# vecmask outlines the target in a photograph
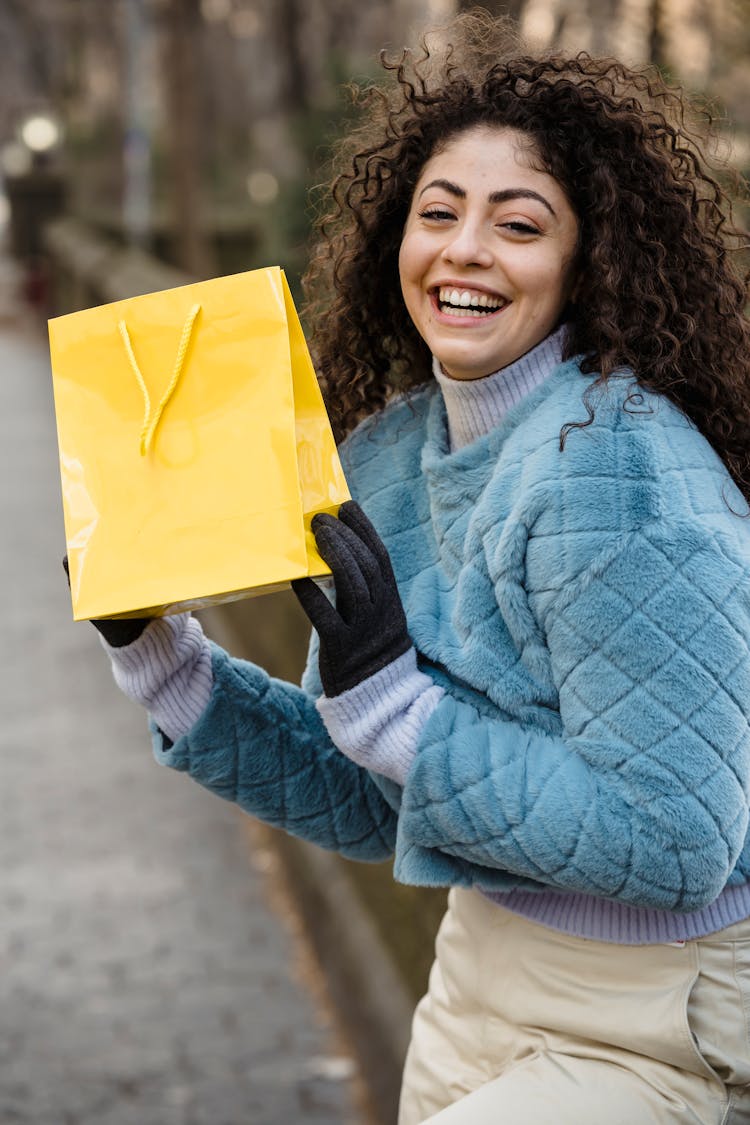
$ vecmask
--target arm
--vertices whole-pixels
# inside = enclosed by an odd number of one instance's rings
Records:
[[[206,640],[198,621],[187,613],[142,623],[134,639],[118,645],[110,630],[106,644],[117,685],[131,698],[149,711],[157,761],[189,774],[201,784],[271,824],[356,859],[381,860],[392,854],[395,838],[395,814],[369,775],[334,750],[309,695],[293,685],[271,679],[263,670],[246,662],[233,660]]]
[[[311,697],[294,685],[270,678],[262,669],[246,661],[232,659],[218,647],[212,646],[213,688],[208,706],[193,727],[173,744],[152,724],[155,756],[160,763],[188,773],[194,780],[270,824],[354,859],[380,861],[392,853],[395,840],[396,815],[369,774],[339,753],[328,736]]]
[[[600,557],[548,607],[544,623],[558,693],[564,733],[557,738],[510,722],[491,722],[446,694],[428,719],[403,792],[396,873],[424,852],[437,853],[458,882],[473,881],[467,865],[486,869],[472,878],[489,889],[495,871],[533,879],[551,886],[602,895],[635,905],[689,911],[708,904],[723,888],[741,850],[748,827],[750,658],[746,568],[728,557],[711,537],[683,527],[654,524],[629,534],[621,547]]]

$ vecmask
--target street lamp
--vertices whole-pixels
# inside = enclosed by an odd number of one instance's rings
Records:
[[[19,131],[20,138],[24,145],[35,155],[43,155],[49,152],[58,145],[61,135],[61,129],[57,122],[49,115],[42,113],[35,113],[24,120],[21,125]]]
[[[36,269],[44,254],[44,227],[47,222],[61,213],[65,199],[65,185],[62,174],[52,158],[62,141],[62,128],[57,118],[51,113],[39,109],[29,112],[17,124],[14,138],[0,147],[0,174],[3,180],[9,215],[11,249],[14,255],[24,260],[30,272]]]

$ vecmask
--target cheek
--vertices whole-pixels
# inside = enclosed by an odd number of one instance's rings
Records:
[[[417,270],[417,256],[415,243],[413,237],[407,233],[402,240],[399,255],[399,274],[403,285],[414,281]]]
[[[539,263],[539,268],[528,274],[526,287],[528,292],[534,295],[537,300],[553,305],[566,301],[571,285],[571,279],[572,271],[568,262],[558,261],[551,262]]]
[[[424,272],[424,263],[420,254],[418,241],[406,234],[402,241],[399,254],[398,264],[401,293],[408,312],[413,318],[421,293],[420,282]]]
[[[399,284],[402,297],[407,308],[409,311],[409,285],[406,268],[407,262],[403,252],[403,242],[402,245],[398,261]]]
[[[408,249],[406,246],[406,239],[403,238],[399,249],[398,266],[399,278],[403,287],[408,259]]]
[[[401,243],[399,254],[399,272],[403,282],[415,285],[420,283],[435,257],[435,250],[429,238],[425,238],[424,233],[420,231],[409,231],[408,226]]]

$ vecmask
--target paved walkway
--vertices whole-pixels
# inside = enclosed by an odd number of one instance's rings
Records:
[[[152,761],[142,714],[117,692],[91,626],[72,622],[60,561],[64,545],[46,341],[39,326],[18,314],[10,265],[0,257],[0,511],[5,545],[0,558],[0,616],[4,655],[0,700],[0,1122],[5,1125],[286,1125],[294,1122],[355,1125],[349,1061],[338,1057],[330,1029],[294,972],[295,946],[285,926],[269,904],[264,878],[250,854],[247,820],[235,809]]]

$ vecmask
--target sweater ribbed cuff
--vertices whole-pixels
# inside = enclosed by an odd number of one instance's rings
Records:
[[[159,728],[173,741],[187,733],[205,710],[211,694],[213,678],[210,646],[198,621],[188,613],[154,619],[136,640],[125,647],[112,647],[102,637],[101,642],[110,657],[116,683],[128,697],[146,708]]]
[[[385,776],[403,786],[415,756],[423,728],[445,692],[417,669],[416,652],[414,647],[353,688],[333,698],[322,696],[317,703],[317,708],[335,745],[347,756],[361,766]]]

